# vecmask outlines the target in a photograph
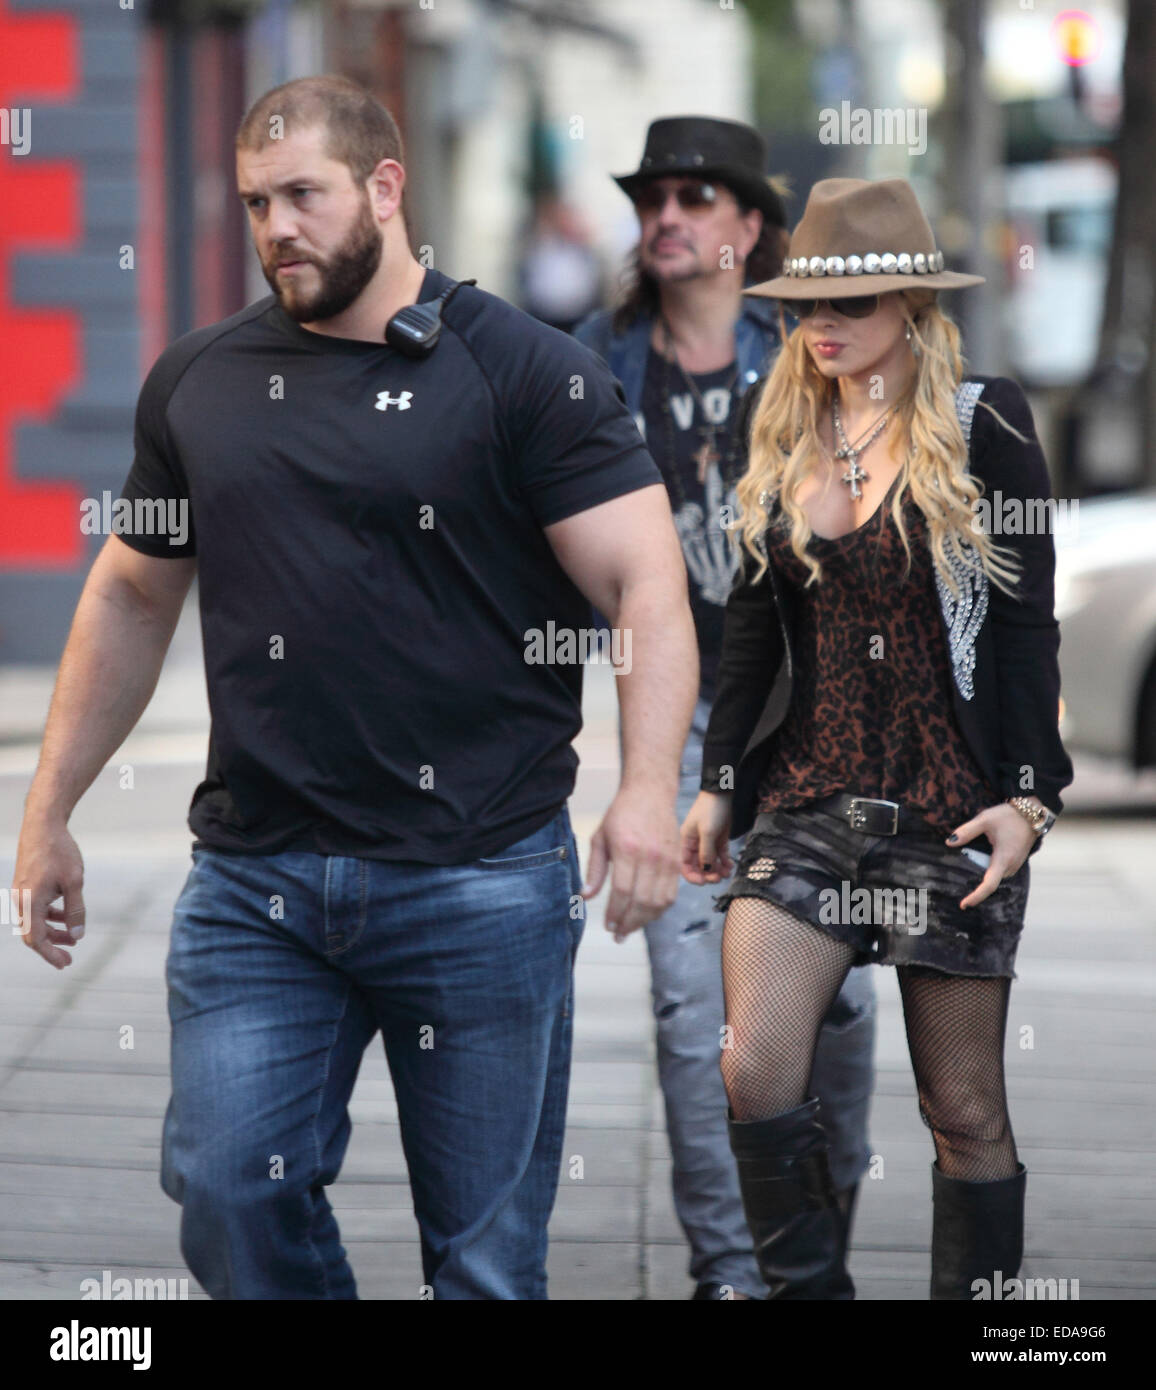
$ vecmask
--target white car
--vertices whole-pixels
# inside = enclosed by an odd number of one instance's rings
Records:
[[[1080,158],[1010,166],[1003,171],[1004,207],[1008,232],[1008,290],[1003,306],[1005,329],[1014,376],[1033,387],[1065,386],[1083,379],[1095,362],[1108,270],[1117,181],[1115,169],[1102,158]]]
[[[1056,530],[1056,615],[1061,627],[1062,738],[1070,751],[1078,750],[1126,760],[1135,770],[1156,765],[1156,489],[1080,500],[1074,525]]]

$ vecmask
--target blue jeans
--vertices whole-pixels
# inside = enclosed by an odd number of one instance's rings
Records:
[[[718,1283],[760,1299],[766,1296],[745,1217],[726,1122],[727,1099],[720,1069],[722,1030],[725,1020],[721,959],[724,916],[712,907],[720,885],[693,885],[681,879],[675,905],[645,928],[650,961],[658,1068],[672,1157],[674,1207],[690,1246],[689,1275],[696,1284]],[[870,966],[852,969],[821,1030],[809,1093],[818,1096],[829,1142],[832,1177],[837,1188],[851,1187],[868,1167],[867,1117],[874,1080],[875,991]],[[699,700],[683,755],[677,813],[681,823],[699,793],[703,741],[711,705]],[[733,841],[730,852],[737,864],[742,842]]]
[[[547,1229],[559,1178],[570,1067],[574,960],[584,926],[577,848],[565,808],[546,826],[494,856],[449,867],[297,852],[247,856],[194,846],[192,868],[176,905],[168,963],[172,1096],[165,1116],[161,1182],[167,1194],[182,1205],[181,1246],[189,1268],[212,1297],[222,1299],[355,1299],[356,1286],[325,1189],[338,1176],[352,1127],[347,1107],[365,1048],[380,1028],[394,1085],[427,1286],[442,1299],[545,1299]]]

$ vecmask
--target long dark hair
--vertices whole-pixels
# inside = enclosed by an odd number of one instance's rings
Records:
[[[620,332],[641,314],[651,318],[659,308],[658,284],[639,264],[639,244],[630,253],[620,278],[620,296],[614,308],[611,327],[614,332]],[[773,222],[764,211],[760,235],[746,261],[744,284],[758,284],[780,274],[791,237],[786,227]],[[752,209],[735,190],[731,190],[743,215]],[[782,198],[786,192],[786,188],[771,180],[772,185]]]

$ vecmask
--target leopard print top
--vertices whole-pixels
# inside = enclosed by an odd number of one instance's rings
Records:
[[[790,707],[776,734],[767,769],[759,789],[761,812],[798,806],[840,791],[894,800],[924,816],[933,828],[946,834],[984,808],[1000,801],[967,745],[952,708],[952,678],[924,517],[908,496],[903,513],[911,551],[911,573],[905,576],[906,554],[889,512],[898,478],[876,512],[861,527],[833,541],[813,535],[808,547],[823,567],[823,579],[804,590],[808,573],[789,546],[789,520],[781,513],[766,535],[768,559],[799,595],[794,652],[796,667]]]

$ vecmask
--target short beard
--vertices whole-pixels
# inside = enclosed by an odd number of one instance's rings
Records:
[[[342,313],[354,303],[379,268],[384,247],[384,239],[370,210],[369,200],[367,196],[361,200],[359,212],[345,240],[326,262],[312,261],[319,274],[320,286],[311,296],[298,295],[287,303],[284,286],[275,267],[271,274],[262,264],[262,271],[286,314],[299,323],[326,321]]]
[[[703,277],[707,273],[696,254],[693,264],[689,268],[672,273],[659,274],[639,256],[639,271],[646,276],[656,285],[679,283]]]

